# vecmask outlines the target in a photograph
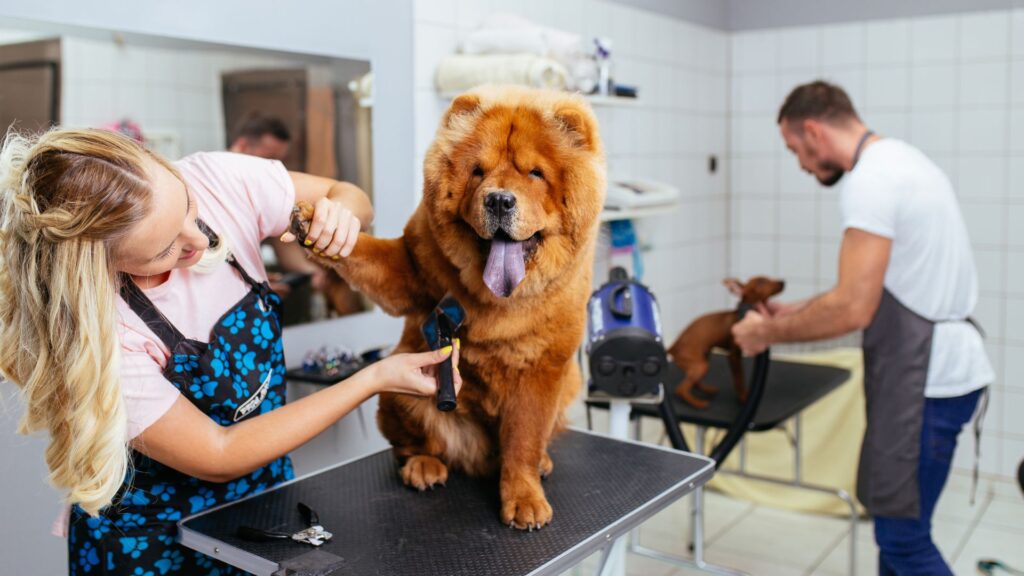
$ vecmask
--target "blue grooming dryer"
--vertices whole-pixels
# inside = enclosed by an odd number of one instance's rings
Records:
[[[634,400],[660,401],[661,385],[668,376],[668,361],[661,335],[661,327],[657,302],[646,286],[630,278],[623,268],[617,267],[610,272],[610,280],[593,293],[588,304],[588,330],[587,351],[590,363],[591,380],[589,388],[590,398],[624,398]]]

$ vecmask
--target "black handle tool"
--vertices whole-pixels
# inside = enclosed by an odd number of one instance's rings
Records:
[[[428,316],[420,328],[430,348],[434,350],[453,345],[455,335],[465,320],[465,312],[461,305],[452,297],[448,296],[441,300]],[[454,410],[457,404],[454,385],[453,362],[451,354],[438,367],[438,382],[437,405],[438,410],[447,412]]]

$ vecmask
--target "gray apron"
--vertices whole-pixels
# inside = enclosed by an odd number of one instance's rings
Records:
[[[929,366],[934,322],[918,315],[898,301],[888,290],[884,290],[878,310],[863,335],[865,400],[867,424],[861,450],[857,482],[857,497],[873,516],[904,518],[919,518],[918,465],[925,399],[925,387]]]

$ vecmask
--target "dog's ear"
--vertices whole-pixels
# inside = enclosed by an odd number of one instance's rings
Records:
[[[575,104],[566,104],[556,110],[554,115],[561,128],[570,138],[573,146],[591,151],[595,144],[595,136],[597,129],[592,116]]]
[[[480,108],[480,99],[476,94],[460,94],[453,100],[445,114],[442,121],[442,125],[446,128],[452,128],[459,120],[472,115]]]
[[[729,291],[731,293],[736,296],[742,296],[744,288],[744,284],[735,278],[727,278],[723,280],[723,285],[725,285]]]

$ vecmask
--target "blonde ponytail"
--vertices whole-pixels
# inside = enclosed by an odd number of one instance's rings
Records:
[[[45,456],[52,484],[66,492],[68,500],[94,515],[111,502],[130,467],[126,413],[120,385],[120,344],[115,300],[118,288],[113,255],[120,240],[148,213],[151,191],[143,169],[146,158],[174,168],[124,136],[100,130],[54,130],[32,138],[9,133],[0,156],[0,373],[19,387],[27,409],[18,429],[22,434],[45,429],[51,438]]]

